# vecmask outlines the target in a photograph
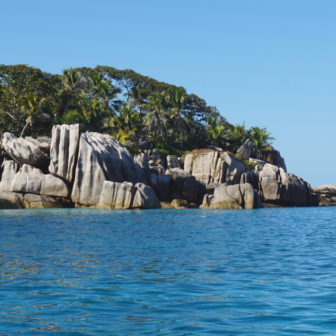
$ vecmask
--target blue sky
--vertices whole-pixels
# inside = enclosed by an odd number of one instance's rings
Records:
[[[233,124],[245,123],[247,127],[255,126],[266,127],[276,139],[274,145],[285,158],[288,171],[302,177],[314,186],[325,184],[336,184],[336,158],[334,144],[335,140],[336,102],[336,1],[284,0],[270,0],[200,1],[195,0],[145,1],[69,0],[46,1],[0,0],[0,64],[27,64],[52,73],[59,73],[68,67],[107,65],[122,69],[131,69],[159,80],[185,87],[189,93],[194,93],[203,98],[211,105],[216,105],[220,112]]]

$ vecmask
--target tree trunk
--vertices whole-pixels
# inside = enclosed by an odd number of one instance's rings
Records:
[[[23,137],[23,135],[26,129],[30,122],[29,120],[24,127],[20,136],[21,137]]]

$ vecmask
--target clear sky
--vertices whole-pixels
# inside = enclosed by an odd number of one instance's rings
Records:
[[[266,127],[276,139],[274,145],[285,159],[288,171],[302,177],[314,186],[325,184],[336,184],[335,126],[336,112],[336,0],[329,0],[252,0],[213,0],[209,1],[187,0],[120,1],[102,0],[65,0],[50,1],[0,0],[0,64],[27,64],[52,73],[59,73],[67,67],[106,65],[122,69],[130,69],[158,80],[185,87],[189,93],[194,93],[203,98],[211,105],[216,105],[222,115],[235,125],[245,122],[247,127],[255,126]]]

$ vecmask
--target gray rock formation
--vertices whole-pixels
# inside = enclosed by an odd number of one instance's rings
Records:
[[[56,208],[61,208],[62,206],[54,197],[42,195],[30,194],[25,194],[24,199],[24,205],[26,209],[37,209]]]
[[[216,188],[213,195],[205,195],[203,203],[201,208],[220,209],[253,209],[259,207],[260,203],[258,195],[250,184],[246,183],[247,184],[241,184],[229,185],[223,184]]]
[[[52,133],[52,139],[50,147],[50,159],[49,172],[53,175],[62,179],[68,182],[68,183],[72,183],[74,178],[74,172],[76,160],[77,150],[79,138],[79,125],[77,124],[75,125],[57,125],[53,126]]]
[[[12,160],[6,160],[6,158],[3,162],[2,166],[3,170],[2,177],[0,185],[0,190],[3,191],[11,191],[12,183],[14,177],[17,172],[18,172],[19,168],[19,164],[16,162]]]
[[[150,187],[146,185],[139,183],[138,182],[135,186],[136,190],[137,188],[134,198],[133,204],[133,208],[148,209],[162,208],[160,202],[156,196],[154,190]]]
[[[104,181],[102,191],[100,196],[100,200],[97,206],[98,209],[128,209],[132,208],[135,193],[135,189],[132,183],[128,182],[121,183],[108,181]]]
[[[310,205],[310,195],[312,192],[310,185],[300,178],[293,174],[287,174],[284,169],[267,163],[260,172],[259,175],[259,194],[262,200],[267,202],[269,201],[294,206],[306,206]]]
[[[312,188],[314,192],[314,193],[321,194],[325,194],[333,196],[336,196],[336,186],[330,185],[323,185],[323,186],[316,188]]]
[[[237,151],[237,154],[240,154],[244,160],[248,160],[251,154],[253,146],[253,142],[251,140],[247,139],[242,146],[239,147]]]
[[[11,189],[13,192],[26,193],[55,196],[65,197],[69,197],[69,191],[68,187],[65,182],[58,178],[49,174],[47,175],[43,174],[41,170],[28,165],[24,164],[20,169],[18,173],[16,173],[13,179]]]
[[[241,162],[231,154],[227,152],[208,151],[203,153],[189,154],[186,156],[185,161],[184,170],[196,177],[197,180],[203,181],[206,185],[209,183],[215,183],[220,184],[225,182],[228,180],[232,180],[236,184],[240,182],[241,174],[245,172],[246,169],[243,163]]]
[[[281,158],[280,152],[276,150],[271,150],[273,151],[263,151],[261,154],[261,159],[269,163],[278,167],[279,168],[283,168],[284,171],[287,172],[287,170],[284,158],[282,156]]]
[[[151,174],[151,185],[156,195],[160,201],[161,202],[170,202],[172,198],[172,194],[173,180],[171,175],[157,174]]]
[[[2,144],[2,148],[11,158],[22,166],[24,164],[28,164],[34,166],[39,166],[48,161],[48,156],[42,152],[39,146],[28,140],[23,138],[18,138],[12,133],[7,132],[3,134]]]
[[[95,133],[87,132],[80,135],[78,157],[72,193],[71,198],[74,203],[86,206],[98,205],[104,181],[122,182],[127,181],[135,184],[137,177],[136,167],[132,156],[130,152],[112,136]]]
[[[24,198],[22,194],[12,192],[8,191],[0,191],[0,209],[23,209],[24,207]]]
[[[167,168],[169,169],[176,168],[180,168],[180,165],[178,161],[178,158],[174,156],[168,155],[167,158]]]
[[[134,156],[134,161],[136,166],[137,172],[137,182],[142,183],[149,185],[151,184],[151,173],[150,171],[148,159],[146,155],[142,153],[139,154]],[[141,170],[138,169],[140,168]],[[140,171],[142,170],[143,172]]]

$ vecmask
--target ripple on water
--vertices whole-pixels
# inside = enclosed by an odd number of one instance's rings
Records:
[[[95,335],[318,335],[334,334],[336,329],[335,307],[336,273],[335,263],[336,225],[336,208],[289,208],[285,209],[263,209],[247,211],[194,210],[106,211],[67,209],[0,211],[0,335],[24,334]]]

